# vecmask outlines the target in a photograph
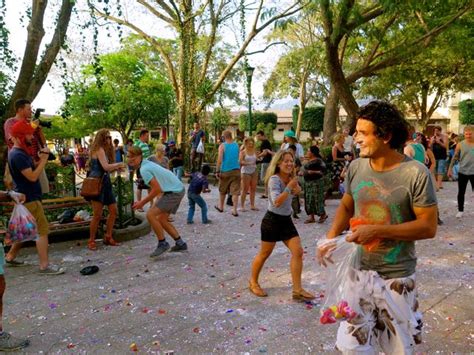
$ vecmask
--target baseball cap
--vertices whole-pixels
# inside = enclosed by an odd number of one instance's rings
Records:
[[[22,120],[15,123],[12,127],[10,132],[10,136],[18,138],[23,137],[27,135],[32,135],[35,131],[35,130],[31,125],[31,124],[26,122]]]
[[[287,137],[296,138],[295,133],[295,132],[291,130],[288,130],[284,132],[284,136]]]
[[[175,141],[171,141],[167,144],[170,146],[174,146],[175,145]]]

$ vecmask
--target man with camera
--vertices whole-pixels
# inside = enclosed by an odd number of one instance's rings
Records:
[[[29,154],[33,159],[35,166],[39,164],[40,159],[38,154],[41,148],[46,146],[46,141],[40,123],[39,116],[44,109],[37,109],[35,113],[35,120],[31,121],[32,115],[32,111],[31,102],[26,99],[20,99],[15,102],[15,107],[16,115],[6,121],[4,125],[5,141],[7,144],[9,153],[13,146],[13,142],[11,138],[11,130],[15,123],[19,121],[24,121],[29,124],[35,129],[31,141],[31,145],[29,148]],[[39,176],[39,180],[41,187],[42,194],[49,193],[49,183],[44,168]],[[12,188],[12,182],[10,172],[7,165],[5,172],[5,183],[8,188]]]
[[[26,196],[24,205],[36,220],[37,228],[39,236],[36,241],[36,245],[39,258],[39,274],[46,275],[56,275],[64,273],[64,269],[50,263],[48,256],[48,238],[49,228],[48,224],[41,201],[42,195],[39,178],[48,160],[49,152],[48,148],[41,148],[37,153],[39,161],[36,165],[32,159],[33,135],[35,130],[30,123],[23,120],[19,120],[10,129],[10,138],[13,143],[13,147],[8,154],[8,164],[15,187],[15,191]],[[23,266],[23,262],[15,260],[21,248],[21,242],[14,242],[11,247],[5,259],[7,265],[12,266]]]

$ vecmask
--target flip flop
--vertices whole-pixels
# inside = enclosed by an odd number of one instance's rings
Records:
[[[232,212],[232,214],[234,217],[238,217],[240,215],[237,213]]]
[[[309,224],[314,223],[317,221],[314,219],[308,219],[304,221],[304,224]]]
[[[98,272],[99,271],[99,267],[94,265],[93,266],[89,266],[85,267],[84,268],[80,270],[80,273],[85,276],[94,274]]]
[[[221,213],[223,213],[223,209],[218,208],[220,207],[214,206],[215,209]]]
[[[259,209],[255,207],[250,209],[254,211],[259,211]]]

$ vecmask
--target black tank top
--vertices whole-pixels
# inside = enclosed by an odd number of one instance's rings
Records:
[[[440,144],[435,142],[432,146],[433,153],[435,157],[436,160],[445,160],[447,157],[447,152],[446,147]]]

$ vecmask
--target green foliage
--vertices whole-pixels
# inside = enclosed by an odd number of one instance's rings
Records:
[[[252,131],[255,131],[258,123],[263,123],[264,125],[271,124],[274,130],[277,125],[277,114],[273,112],[261,112],[255,111],[257,112],[252,112]],[[249,131],[248,122],[248,114],[241,114],[239,117],[239,129],[242,131]]]
[[[232,117],[229,109],[225,108],[224,108],[219,107],[215,108],[211,116],[211,126],[213,131],[217,134],[226,129],[228,126],[230,122]]]
[[[96,130],[105,127],[119,131],[125,139],[134,129],[141,126],[151,128],[166,123],[167,118],[175,109],[174,94],[171,86],[161,73],[145,65],[138,53],[122,50],[115,53],[107,54],[99,57],[102,69],[98,75],[93,65],[86,66],[83,71],[82,81],[72,87],[71,94],[63,109],[68,112],[71,116],[85,121],[85,125],[88,130]]]
[[[64,167],[60,166],[58,162],[48,162],[45,167],[45,171],[50,185],[50,192],[46,196],[46,198],[57,198],[67,196],[73,196],[75,187],[75,172],[73,166]],[[54,221],[57,217],[55,215]]]
[[[468,125],[473,125],[474,123],[474,104],[473,100],[470,99],[459,102],[459,119],[461,124]]]
[[[310,133],[313,137],[323,130],[324,114],[325,110],[323,106],[311,106],[305,108],[303,115],[301,129],[303,131],[311,132]],[[293,127],[296,127],[297,123],[299,108],[298,106],[294,106],[292,113],[293,119]]]

